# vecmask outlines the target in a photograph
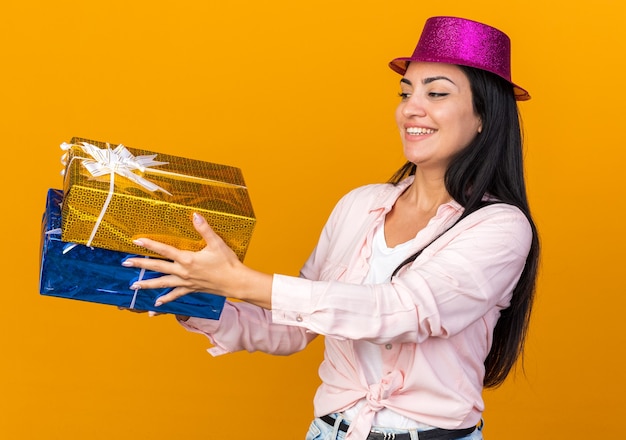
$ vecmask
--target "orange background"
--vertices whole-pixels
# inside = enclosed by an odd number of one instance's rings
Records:
[[[245,439],[302,439],[311,419],[322,340],[300,354],[284,358],[245,352],[212,359],[206,338],[185,332],[169,315],[150,318],[97,304],[39,296],[38,291],[40,224],[46,189],[61,186],[59,143],[79,136],[237,166],[243,169],[258,220],[246,263],[263,271],[295,274],[312,248],[331,207],[344,192],[361,184],[386,180],[403,161],[393,116],[399,79],[386,65],[391,57],[410,54],[428,15],[458,15],[487,22],[506,31],[513,40],[513,78],[534,96],[521,106],[526,131],[528,190],[543,243],[543,259],[524,373],[519,373],[498,390],[486,392],[486,439],[621,438],[626,407],[624,366],[626,289],[623,282],[624,130],[626,10],[622,0],[600,0],[578,4],[539,0],[419,2],[381,1],[213,1],[141,2],[113,0],[55,1],[4,1],[0,18],[1,57],[2,229],[3,302],[0,312],[0,439]]]

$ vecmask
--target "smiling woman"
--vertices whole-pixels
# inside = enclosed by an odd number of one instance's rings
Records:
[[[427,21],[413,56],[393,60],[389,66],[401,75],[401,100],[395,113],[407,162],[388,183],[363,186],[345,194],[333,211],[299,277],[262,273],[243,264],[200,215],[194,216],[194,226],[207,242],[200,252],[183,251],[145,238],[135,242],[168,259],[128,259],[122,264],[165,273],[163,277],[136,283],[133,288],[173,287],[172,291],[159,299],[159,305],[195,291],[209,291],[238,301],[228,301],[219,321],[179,317],[180,323],[190,331],[205,334],[215,346],[210,351],[214,356],[243,350],[285,355],[302,350],[319,335],[325,336],[325,358],[319,370],[322,381],[314,401],[316,418],[311,424],[306,439],[482,439],[483,387],[501,384],[522,351],[532,304],[539,252],[537,233],[528,206],[523,175],[521,134],[516,100],[529,99],[528,93],[510,81],[510,41],[503,32],[481,23],[456,17],[433,17]]]

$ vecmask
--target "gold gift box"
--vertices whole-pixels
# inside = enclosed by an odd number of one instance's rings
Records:
[[[86,166],[93,158],[82,149],[83,142],[104,150],[114,150],[118,145],[74,137],[67,146],[64,191],[65,196],[62,205],[62,240],[122,252],[153,256],[157,255],[132,243],[135,238],[147,237],[181,249],[196,251],[204,247],[205,243],[192,225],[192,214],[196,212],[204,216],[213,229],[233,250],[240,260],[244,258],[256,220],[240,168],[122,146],[135,157],[153,156],[156,161],[165,163],[131,172],[164,190],[151,191],[125,177],[108,173],[94,177]],[[111,186],[111,176],[114,180],[114,187]]]

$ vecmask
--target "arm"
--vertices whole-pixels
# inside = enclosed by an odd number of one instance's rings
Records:
[[[448,337],[459,332],[493,310],[500,310],[508,306],[511,293],[523,269],[532,237],[530,226],[524,215],[516,208],[506,205],[493,205],[471,215],[425,250],[419,258],[389,283],[374,285],[351,284],[332,281],[318,282],[275,275],[273,285],[273,322],[306,327],[315,332],[338,338],[363,339],[382,344],[388,342],[420,342],[430,337]]]
[[[326,269],[334,270],[334,261],[325,262],[329,246],[338,237],[351,237],[355,235],[353,222],[331,219],[313,255],[303,270],[303,276],[309,279],[259,273],[243,265],[234,254],[200,217],[193,223],[207,241],[207,248],[196,253],[182,251],[148,240],[141,240],[146,247],[159,253],[173,262],[150,259],[128,259],[127,263],[170,274],[160,278],[142,281],[135,287],[177,287],[163,298],[164,302],[194,291],[208,291],[240,299],[272,310],[273,323],[305,328],[313,332],[338,338],[363,339],[378,343],[393,342],[420,342],[431,336],[446,337],[459,332],[494,308],[502,309],[508,306],[510,295],[522,271],[530,244],[532,233],[527,220],[518,209],[505,205],[491,205],[471,215],[423,252],[417,260],[390,283],[375,285],[365,285],[342,282],[321,273]]]
[[[137,258],[128,258],[121,264],[130,267],[137,267],[167,274],[160,277],[133,283],[131,289],[152,288],[174,288],[169,293],[160,297],[157,302],[157,306],[174,300],[194,291],[201,292],[205,291],[246,302],[270,310],[272,306],[272,291],[273,275],[260,272],[252,269],[242,263],[235,254],[213,230],[202,216],[194,214],[193,225],[206,243],[205,248],[197,252],[184,251],[150,239],[141,238],[133,242],[159,254],[168,260]],[[318,244],[306,266],[308,273],[300,275],[318,279],[320,265],[324,258],[324,245]],[[320,243],[328,243],[332,221],[330,220],[324,229]],[[337,217],[331,214],[331,219]]]
[[[273,354],[284,355],[293,353],[303,349],[317,335],[300,327],[295,327],[272,323],[270,313],[265,309],[271,307],[271,292],[272,276],[251,269],[241,263],[234,253],[213,231],[202,217],[194,216],[194,225],[208,245],[200,252],[182,251],[152,240],[142,239],[136,242],[173,261],[153,260],[146,265],[148,259],[127,259],[123,265],[149,268],[167,274],[161,277],[136,283],[132,288],[151,288],[151,286],[162,286],[175,287],[171,292],[159,298],[157,305],[171,301],[193,291],[207,291],[247,302],[227,302],[219,321],[196,318],[185,319],[179,316],[179,322],[190,331],[203,334],[209,338],[214,345],[209,351],[214,355],[243,350],[250,351],[260,351]]]
[[[287,326],[272,323],[269,312],[262,308],[245,303],[227,301],[219,321],[191,317],[185,321],[180,321],[181,325],[190,331],[205,335],[214,346],[208,352],[215,356],[244,350],[250,352],[258,351],[276,355],[288,355],[304,349],[317,335],[300,327]]]

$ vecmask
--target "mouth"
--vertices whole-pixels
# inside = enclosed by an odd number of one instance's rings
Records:
[[[430,134],[432,134],[436,132],[436,130],[428,128],[420,127],[406,127],[406,133],[410,135],[419,136]]]

